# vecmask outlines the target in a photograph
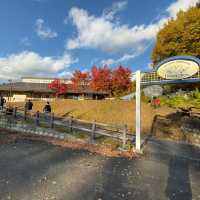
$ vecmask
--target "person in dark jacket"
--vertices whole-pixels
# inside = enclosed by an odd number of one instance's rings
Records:
[[[49,102],[47,102],[47,103],[44,107],[43,111],[46,113],[51,113],[51,107]]]
[[[0,108],[3,109],[4,105],[6,102],[5,98],[2,96],[0,98]]]
[[[33,104],[30,99],[26,102],[25,107],[27,111],[31,111],[33,106]]]

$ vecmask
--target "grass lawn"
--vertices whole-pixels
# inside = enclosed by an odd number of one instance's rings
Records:
[[[135,101],[110,100],[56,100],[51,103],[52,109],[56,116],[64,117],[71,116],[75,117],[75,118],[87,120],[91,121],[95,120],[99,122],[110,124],[115,124],[122,125],[127,124],[129,128],[133,131],[135,128]],[[142,103],[142,133],[149,133],[151,128],[153,118],[156,114],[165,115],[170,113],[174,110],[165,106],[157,109],[153,109],[150,105],[146,103]],[[38,110],[42,112],[45,102],[43,101],[34,101],[33,104],[34,104],[33,108],[34,112]],[[24,107],[24,103],[14,103],[18,107]]]

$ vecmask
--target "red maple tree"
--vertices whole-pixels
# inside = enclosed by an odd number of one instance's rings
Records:
[[[113,70],[112,75],[112,89],[116,94],[123,93],[123,92],[128,90],[131,85],[131,70],[128,68],[122,67],[124,66],[121,66],[117,67],[117,68]]]
[[[62,94],[66,92],[67,88],[66,84],[62,83],[59,79],[55,79],[55,80],[48,84],[48,88],[55,91],[57,97],[59,94]]]
[[[91,70],[91,80],[90,85],[93,90],[98,91],[104,91],[111,92],[112,80],[112,72],[108,67],[108,66],[99,67],[93,66]]]
[[[78,89],[84,89],[89,85],[90,79],[90,74],[87,72],[81,72],[80,70],[76,70],[73,74],[73,75],[71,79],[72,83],[72,87],[77,90]]]

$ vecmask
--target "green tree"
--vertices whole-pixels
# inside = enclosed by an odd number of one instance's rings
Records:
[[[189,10],[185,12],[181,11],[177,14],[177,18],[169,20],[169,21],[159,32],[157,36],[155,46],[152,53],[152,61],[155,65],[156,64],[164,59],[172,56],[183,55],[188,55],[195,56],[200,58],[200,7],[198,3],[197,6],[189,9]]]

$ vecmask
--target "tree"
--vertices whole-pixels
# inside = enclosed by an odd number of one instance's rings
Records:
[[[196,7],[199,8],[200,8],[200,0],[198,3],[197,1]]]
[[[129,68],[125,68],[125,67],[120,66],[118,67],[114,70],[113,69],[112,76],[112,89],[114,94],[116,95],[120,95],[124,93],[126,93],[126,92],[131,86],[131,70]]]
[[[152,60],[154,64],[156,64],[164,59],[172,56],[183,55],[188,55],[195,56],[200,58],[200,8],[198,3],[197,6],[189,9],[189,10],[185,12],[181,11],[177,14],[177,18],[175,19],[171,19],[159,32],[156,39],[156,43],[152,53]]]
[[[93,66],[91,70],[91,80],[90,85],[93,90],[98,91],[104,91],[111,92],[112,87],[112,73],[108,66],[105,66],[97,68],[96,66]]]
[[[48,84],[48,88],[55,91],[57,97],[59,94],[62,94],[66,92],[67,88],[66,84],[62,83],[59,79],[57,79]]]
[[[71,79],[72,83],[72,87],[77,90],[79,88],[85,89],[89,84],[90,80],[90,76],[88,72],[82,72],[79,70],[77,70],[73,73],[73,77]]]

